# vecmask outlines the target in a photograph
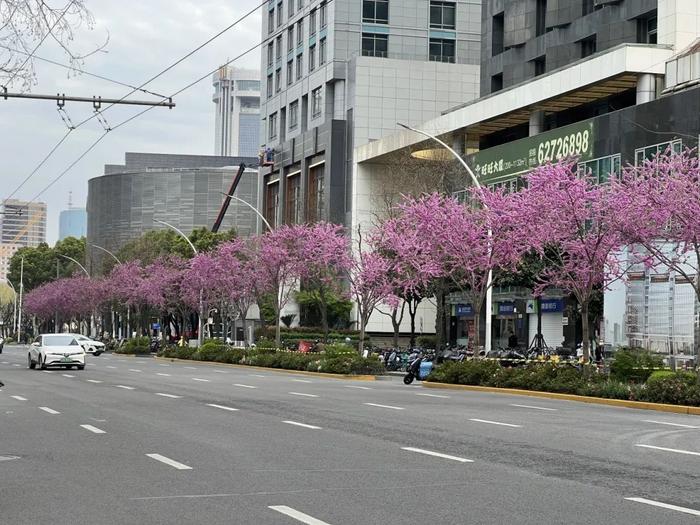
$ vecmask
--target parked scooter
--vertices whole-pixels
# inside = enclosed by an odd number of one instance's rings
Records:
[[[408,385],[412,383],[414,379],[423,380],[429,375],[433,367],[433,362],[431,356],[423,356],[422,354],[418,354],[410,363],[407,368],[407,372],[403,379],[404,384]]]

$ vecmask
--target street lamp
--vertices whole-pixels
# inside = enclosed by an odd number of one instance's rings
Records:
[[[88,278],[90,278],[90,275],[87,269],[79,262],[75,259],[65,255],[59,254],[58,255],[58,256],[66,259],[74,263],[85,273]]]
[[[6,281],[12,290],[14,295],[13,320],[12,328],[14,329],[16,328],[17,312],[17,304],[18,296],[16,290],[14,286],[8,278]]]
[[[116,261],[119,266],[123,263],[119,259],[114,253],[107,249],[103,247],[93,244],[89,245],[106,253],[112,257]],[[116,337],[114,328],[115,322],[114,309],[112,306],[111,310],[112,330],[112,338]],[[127,303],[127,332],[131,331],[130,330],[130,308]],[[121,311],[119,315],[120,319],[120,333],[123,327],[122,324],[123,317],[122,319]],[[121,332],[120,337],[121,339]],[[128,333],[127,336],[128,339]]]
[[[198,346],[202,347],[203,339],[203,332],[202,328],[204,311],[203,313],[203,290],[204,289],[200,288],[199,299],[199,311],[198,334]],[[164,225],[172,229],[187,241],[196,256],[198,255],[198,251],[194,245],[186,235],[179,229],[173,225],[167,222],[157,219],[153,219],[154,222]]]
[[[88,271],[80,262],[73,258],[62,254],[58,254],[58,256],[68,260],[75,264],[84,272],[88,279],[90,279],[90,275]],[[96,332],[96,327],[95,323],[94,312],[90,317],[90,333],[91,337],[94,337]],[[82,323],[79,322],[78,330],[82,332]],[[58,328],[56,325],[56,331]]]
[[[417,133],[427,137],[435,141],[452,154],[461,164],[467,172],[477,190],[481,193],[482,187],[476,176],[461,155],[443,141],[435,136],[422,130],[416,129],[401,123],[397,123],[400,127]],[[492,269],[489,269],[487,280],[486,298],[485,335],[484,349],[486,354],[491,350],[492,310],[492,305],[493,301],[492,294],[492,284],[493,274]],[[492,231],[489,226],[487,233],[489,252],[492,248]],[[485,209],[488,209],[486,205],[482,202]]]
[[[253,210],[260,218],[268,228],[270,230],[274,229],[266,219],[257,209],[257,208],[252,205],[246,201],[233,195],[228,194],[224,192],[219,192],[225,196],[231,198],[247,206]]]

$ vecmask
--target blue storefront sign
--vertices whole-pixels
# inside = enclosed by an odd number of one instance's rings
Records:
[[[471,304],[457,304],[455,308],[455,315],[458,317],[464,317],[473,316],[474,312]]]
[[[160,323],[152,323],[152,329],[155,330],[160,330]]]
[[[498,305],[498,314],[501,315],[511,315],[515,313],[515,304],[512,302],[500,302]]]
[[[541,311],[544,313],[550,313],[563,312],[563,299],[543,299],[541,302]]]

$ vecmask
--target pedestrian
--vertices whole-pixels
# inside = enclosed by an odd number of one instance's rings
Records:
[[[511,332],[509,337],[508,338],[508,348],[513,349],[517,348],[518,344],[518,339],[517,335],[513,332]]]

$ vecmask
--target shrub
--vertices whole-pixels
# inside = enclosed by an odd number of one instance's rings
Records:
[[[469,360],[461,362],[449,362],[442,365],[432,371],[427,380],[429,381],[451,383],[470,385],[481,385],[488,384],[492,378],[501,368],[497,362],[481,360]]]
[[[435,349],[437,342],[437,337],[433,335],[421,335],[416,338],[416,343],[418,347],[429,349]]]
[[[217,361],[220,354],[224,352],[226,347],[223,343],[216,341],[209,341],[205,343],[195,351],[191,358],[195,360],[206,361]]]
[[[620,381],[625,382],[633,381],[642,382],[646,381],[650,376],[654,370],[663,367],[663,360],[662,358],[641,349],[633,349],[620,349],[614,355],[614,360],[611,365],[610,369],[612,377]]]
[[[330,358],[350,355],[357,356],[357,350],[351,346],[344,343],[333,343],[325,345],[324,353],[326,358]]]
[[[125,344],[117,349],[114,353],[125,354],[145,354],[150,353],[150,339],[147,337],[138,337],[127,340]]]
[[[158,355],[162,357],[170,358],[187,359],[191,359],[196,350],[197,349],[186,346],[181,347],[179,346],[169,346],[164,348],[160,351]]]
[[[661,371],[653,374],[648,379],[644,388],[641,393],[644,400],[659,403],[700,405],[700,386],[697,381],[697,376],[689,372],[679,372]]]
[[[245,351],[240,348],[224,348],[217,356],[216,360],[219,362],[231,364],[238,364],[242,361],[245,356]]]

